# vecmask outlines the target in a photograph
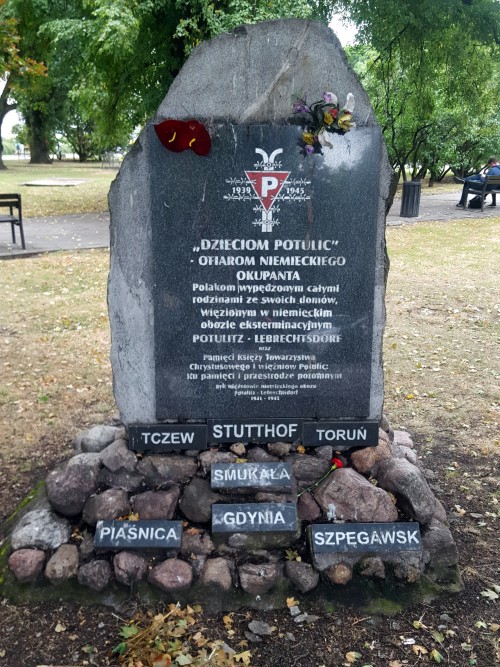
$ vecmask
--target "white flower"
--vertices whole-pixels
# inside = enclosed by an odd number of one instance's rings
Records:
[[[352,113],[354,109],[355,103],[354,96],[351,92],[347,94],[346,102],[343,108],[344,110],[349,112]]]
[[[326,134],[323,130],[323,132],[319,133],[318,138],[319,143],[323,146],[330,147],[328,148],[333,148],[333,146],[328,140],[326,136]]]

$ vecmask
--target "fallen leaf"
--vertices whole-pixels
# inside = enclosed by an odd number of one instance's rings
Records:
[[[423,646],[416,644],[412,646],[412,650],[417,656],[424,655],[428,653],[428,650]]]
[[[481,596],[483,596],[491,600],[495,600],[499,597],[498,593],[494,590],[490,589],[486,589],[485,591],[481,591]]]
[[[138,633],[138,630],[136,626],[132,623],[131,625],[126,626],[122,626],[119,635],[125,639],[131,638],[132,637]]]
[[[234,654],[233,657],[236,662],[241,662],[245,665],[250,665],[251,656],[251,652],[252,651],[248,650],[238,654]]]
[[[175,662],[180,665],[188,665],[193,663],[194,661],[193,657],[189,654],[180,654],[175,658]]]
[[[444,640],[444,634],[437,630],[433,630],[431,633],[432,637],[439,643],[442,644]]]
[[[65,631],[66,629],[66,627],[59,622],[56,624],[55,631],[56,633],[60,633]]]
[[[491,630],[491,631],[496,632],[500,629],[500,625],[496,623],[490,623],[489,626]]]
[[[444,659],[443,655],[436,649],[433,649],[430,654],[430,659],[438,663],[441,663]]]
[[[201,632],[198,632],[193,635],[192,639],[195,643],[197,647],[201,648],[203,646],[208,643],[208,639],[207,639],[203,636]]]
[[[403,664],[398,660],[392,660],[394,661],[390,661],[388,667],[403,667]]]
[[[168,654],[163,656],[159,659],[154,661],[152,667],[170,667],[171,663],[171,658]],[[135,667],[138,667],[138,664],[136,664]],[[142,661],[141,664],[143,664]]]
[[[294,597],[290,597],[286,599],[286,603],[288,608],[289,608],[300,605],[299,604],[299,600],[298,602]]]
[[[298,445],[297,448],[297,452],[300,454],[305,454],[306,450],[304,446],[302,445]]]
[[[355,651],[351,651],[347,653],[346,652],[345,656],[347,663],[352,664],[359,658],[362,657],[360,653]]]
[[[223,618],[223,622],[226,626],[228,625],[232,625],[233,621],[233,619],[231,615],[225,615]]]

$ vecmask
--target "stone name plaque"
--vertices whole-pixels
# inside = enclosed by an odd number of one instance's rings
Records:
[[[292,468],[290,463],[236,463],[234,464],[212,464],[211,469],[211,487],[214,489],[233,489],[240,488],[263,489],[268,489],[279,491],[292,491]]]
[[[165,521],[161,520],[139,521],[97,521],[94,542],[95,548],[117,548],[134,549],[139,548],[144,549],[151,548],[168,549],[179,548],[181,543],[182,529],[182,521]]]
[[[205,449],[207,444],[207,429],[206,425],[196,424],[197,425],[185,424],[162,425],[132,425],[128,427],[129,443],[129,448],[134,451],[149,451],[164,452],[195,449]]]
[[[209,441],[214,442],[226,443],[240,441],[244,442],[263,443],[283,441],[288,442],[300,441],[302,437],[302,419],[256,419],[252,420],[222,419],[217,420],[208,420],[208,435]]]
[[[396,523],[319,524],[309,526],[311,546],[315,553],[335,553],[358,552],[369,553],[374,552],[381,553],[405,551],[422,551],[419,523],[400,522]]]
[[[359,446],[374,446],[378,445],[378,433],[379,427],[376,421],[366,421],[360,422],[349,421],[339,422],[303,422],[303,430],[302,443],[306,446],[313,446],[332,445],[336,451],[340,451]]]
[[[382,394],[373,402],[372,383],[379,384],[381,374],[379,346],[382,315],[373,316],[381,295],[375,286],[376,263],[383,263],[381,237],[377,230],[379,211],[379,175],[383,149],[379,127],[359,128],[345,136],[332,135],[333,149],[325,149],[323,156],[302,156],[299,145],[301,127],[281,125],[221,125],[213,129],[211,153],[205,158],[188,151],[173,154],[161,145],[152,126],[148,127],[154,292],[154,320],[156,411],[159,420],[254,419],[302,417],[306,419],[377,418]]]
[[[205,424],[153,424],[131,425],[128,430],[129,440],[129,448],[134,451],[166,452],[196,449],[206,449],[209,443],[221,443],[248,442],[254,443],[285,442],[300,442],[307,446],[333,445],[336,450],[343,450],[363,446],[374,446],[378,444],[378,422],[369,420],[355,421],[319,422],[305,422],[301,419],[257,419],[251,420],[211,419]]]
[[[250,503],[246,504],[212,504],[212,533],[243,533],[276,532],[294,532],[297,528],[297,509],[295,504],[279,503]]]

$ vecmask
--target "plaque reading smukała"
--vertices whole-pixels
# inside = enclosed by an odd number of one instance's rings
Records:
[[[265,489],[269,489],[283,491],[292,491],[292,467],[290,463],[279,463],[248,463],[220,464],[214,463],[211,467],[211,487],[217,489],[232,489],[236,488]]]
[[[304,158],[299,149],[300,128],[293,126],[220,126],[213,133],[211,154],[201,158],[190,151],[180,154],[169,153],[154,137],[150,139],[153,150],[152,191],[153,219],[156,397],[158,419],[256,418],[364,418],[370,415],[370,401],[379,175],[379,162],[382,150],[381,133],[363,127],[347,137],[333,136],[333,148],[323,155]],[[369,195],[360,198],[360,185]]]

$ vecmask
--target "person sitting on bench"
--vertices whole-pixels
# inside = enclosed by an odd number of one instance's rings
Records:
[[[455,182],[463,183],[463,188],[461,197],[459,202],[456,206],[460,208],[466,208],[469,189],[469,184],[476,182],[484,182],[486,176],[495,176],[500,175],[500,165],[496,157],[490,157],[487,163],[487,169],[477,174],[468,177],[464,179],[453,177]],[[489,206],[496,206],[496,194],[492,193],[492,202]]]

